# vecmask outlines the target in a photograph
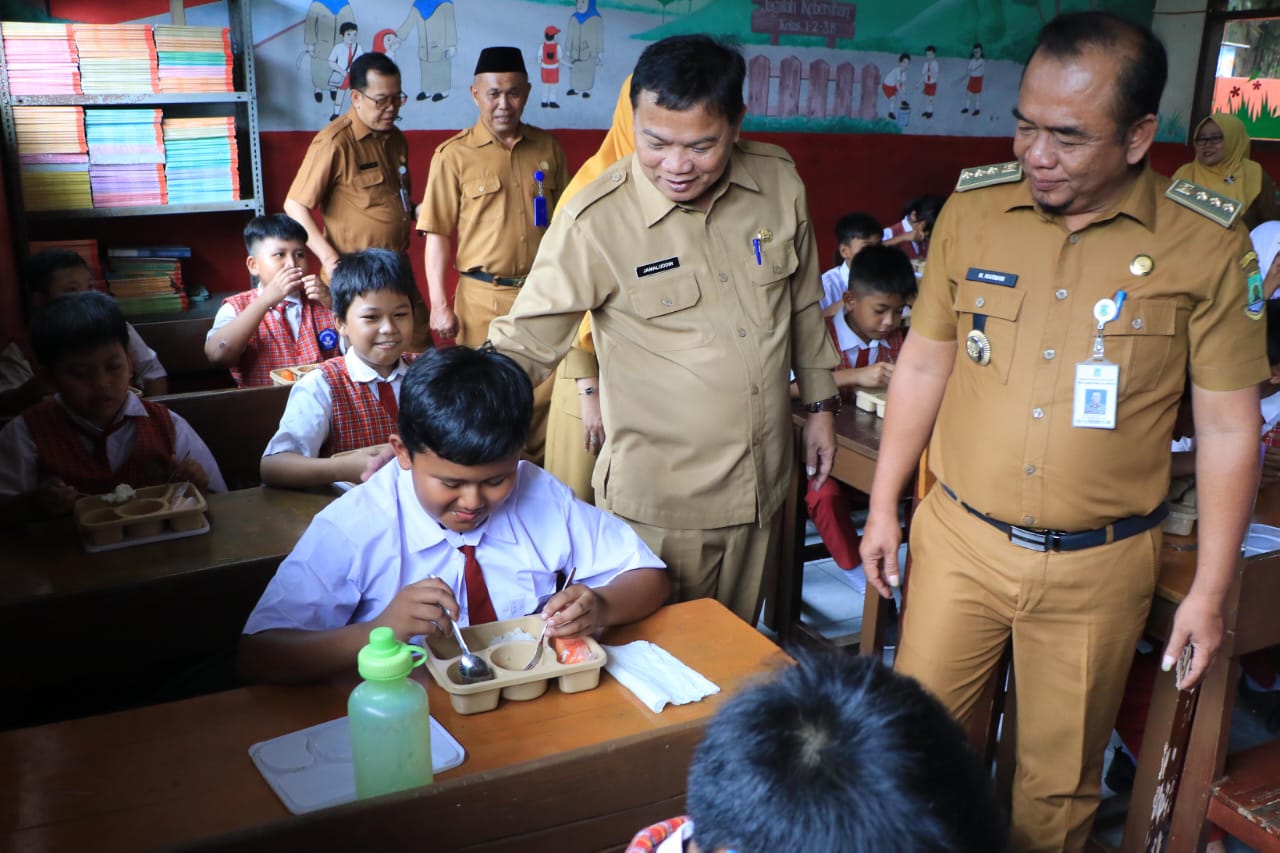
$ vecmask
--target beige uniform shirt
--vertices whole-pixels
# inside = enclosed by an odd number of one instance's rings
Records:
[[[426,190],[416,228],[420,231],[444,235],[457,234],[456,268],[463,272],[476,270],[499,276],[524,276],[529,270],[546,229],[534,226],[534,198],[538,192],[534,171],[544,172],[542,188],[550,213],[569,179],[564,152],[553,136],[533,126],[521,125],[522,137],[508,150],[480,121],[437,146],[430,167]]]
[[[397,128],[385,133],[372,131],[352,109],[330,123],[315,136],[286,196],[310,208],[321,207],[326,237],[340,253],[348,253],[370,248],[383,248],[402,253],[407,252],[412,215],[412,199],[406,138]]]
[[[1072,234],[1060,219],[1036,208],[1026,180],[957,194],[948,201],[933,232],[928,266],[912,316],[912,334],[957,342],[957,358],[932,437],[929,466],[966,504],[1007,523],[1071,531],[1093,529],[1121,518],[1149,513],[1165,498],[1169,482],[1170,438],[1188,367],[1194,384],[1214,391],[1239,390],[1270,376],[1265,351],[1265,321],[1246,316],[1246,277],[1257,268],[1246,232],[1238,225],[1229,230],[1162,196],[1170,181],[1146,168],[1113,213]],[[1115,430],[1072,427],[1072,407],[1076,364],[1089,359],[1097,328],[1093,305],[1121,290],[1128,293],[1120,314],[1104,328],[1105,358],[1120,367]],[[983,367],[966,355],[964,344],[976,314],[985,314],[991,362]],[[983,270],[1018,276],[1013,287],[990,283]],[[1151,259],[1151,273],[1141,276],[1130,268],[1139,255]]]
[[[769,519],[793,484],[793,450],[788,371],[794,368],[804,401],[816,401],[837,393],[831,371],[838,362],[819,310],[820,270],[803,186],[787,153],[773,145],[739,142],[707,212],[668,201],[629,156],[619,161],[559,210],[511,313],[492,322],[489,336],[496,347],[522,363],[537,382],[546,376],[573,342],[583,311],[590,311],[601,375],[602,410],[607,439],[593,479],[598,504],[625,517],[653,525],[685,529],[708,529]],[[751,240],[764,231],[761,262],[757,263]]]

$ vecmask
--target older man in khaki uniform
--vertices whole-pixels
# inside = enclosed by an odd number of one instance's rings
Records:
[[[628,520],[668,565],[677,601],[713,595],[749,622],[758,616],[763,586],[776,568],[781,506],[794,481],[789,370],[794,368],[803,400],[814,404],[806,434],[806,463],[822,479],[834,453],[834,408],[838,400],[831,370],[838,363],[818,308],[820,271],[804,190],[790,158],[778,147],[738,141],[744,63],[739,53],[705,36],[681,36],[657,42],[644,51],[635,70],[631,89],[637,152],[609,167],[559,211],[512,312],[491,324],[490,340],[541,380],[570,346],[583,311],[590,311],[600,368],[605,444],[593,480],[597,504]]]
[[[1196,422],[1201,523],[1196,579],[1175,617],[1165,668],[1190,644],[1194,656],[1183,686],[1199,681],[1222,642],[1222,607],[1245,531],[1258,478],[1258,381],[1268,377],[1260,275],[1246,232],[1233,222],[1235,207],[1155,174],[1146,162],[1166,73],[1165,50],[1149,31],[1109,14],[1092,12],[1058,17],[1043,30],[1020,87],[1014,148],[1018,162],[966,170],[937,223],[911,331],[894,373],[862,555],[869,579],[886,595],[898,579],[897,499],[932,430],[929,465],[939,480],[913,519],[911,574],[897,668],[923,682],[963,721],[971,720],[979,694],[1011,638],[1018,708],[1017,761],[1012,812],[1015,850],[1082,851],[1098,801],[1103,758],[1133,653],[1153,596],[1169,475],[1171,431],[1189,365]]]
[[[552,135],[520,121],[531,88],[520,49],[512,47],[489,47],[479,54],[471,94],[481,112],[476,124],[445,141],[434,152],[417,227],[426,236],[425,259],[433,330],[444,338],[455,337],[461,345],[476,347],[485,342],[490,321],[510,310],[538,251],[550,214],[569,179],[563,150]],[[525,455],[541,465],[551,382],[536,388],[534,421]],[[452,307],[445,290],[451,236],[457,233],[456,267],[461,274]]]
[[[404,100],[398,66],[382,53],[366,53],[355,59],[350,70],[352,106],[346,114],[332,121],[314,137],[284,202],[284,211],[308,232],[308,246],[321,262],[326,282],[331,277],[341,255],[369,248],[382,248],[407,254],[413,211],[407,140],[394,123]],[[416,292],[414,346],[415,352],[431,346],[426,305]],[[316,224],[311,210],[320,209],[324,227]]]

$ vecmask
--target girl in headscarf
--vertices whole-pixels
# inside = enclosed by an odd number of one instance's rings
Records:
[[[1197,125],[1193,137],[1195,160],[1180,167],[1172,177],[1186,179],[1220,195],[1228,196],[1242,203],[1246,209],[1242,219],[1246,227],[1251,229],[1263,221],[1280,218],[1280,207],[1276,200],[1276,185],[1257,162],[1249,159],[1251,143],[1243,122],[1234,116],[1218,112],[1204,119]]]

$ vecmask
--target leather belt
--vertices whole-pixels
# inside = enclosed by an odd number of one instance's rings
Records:
[[[1081,550],[1123,540],[1144,532],[1160,524],[1168,514],[1168,505],[1164,502],[1149,514],[1121,519],[1106,526],[1090,530],[1074,532],[1022,527],[1000,521],[982,513],[959,498],[947,485],[938,483],[945,493],[971,514],[1006,534],[1013,544],[1036,552]]]
[[[511,277],[497,276],[480,271],[469,271],[461,274],[475,279],[500,286],[521,287],[526,280],[526,276],[519,276]]]

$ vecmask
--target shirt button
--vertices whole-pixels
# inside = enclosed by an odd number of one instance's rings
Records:
[[[1055,293],[1056,298],[1061,301],[1066,299],[1068,295],[1068,291],[1065,289],[1058,289]]]
[[[477,188],[477,192],[483,192],[485,188],[483,187],[485,186],[478,186]]]
[[[618,182],[622,180],[622,174],[617,172],[616,172],[611,175],[610,182]]]
[[[985,303],[985,299],[982,297],[978,297],[975,301],[975,306],[979,308],[984,307]]]
[[[1055,357],[1056,353],[1054,349],[1048,349],[1044,351],[1043,355],[1046,360],[1051,360]]]
[[[1043,409],[1039,407],[1035,407],[1032,411],[1033,418],[1038,419],[1042,419],[1044,415]]]
[[[1143,328],[1143,322],[1141,318],[1136,318],[1131,321],[1131,327],[1135,330],[1139,330]]]
[[[1023,470],[1026,475],[1033,475],[1036,471],[1036,467],[1033,465],[1026,465]]]
[[[758,438],[753,438],[752,442],[752,446],[754,447],[758,447],[760,443],[760,439],[757,437]]]
[[[777,274],[781,273],[782,269],[783,268],[779,265],[774,264],[773,269],[773,273]]]
[[[1073,232],[1068,238],[1068,242],[1073,245],[1077,244],[1079,241],[1079,235]]]
[[[755,385],[754,384],[751,388],[751,392],[754,396],[759,394],[759,387]]]
[[[728,274],[721,272],[718,277],[721,282],[727,282],[729,278]]]
[[[743,337],[743,338],[747,336],[747,331],[740,327],[737,331],[739,337]]]
[[[673,301],[670,297],[665,297],[661,299],[661,304],[666,307],[669,307],[673,305]]]
[[[1035,524],[1036,520],[1035,516],[1028,515],[1024,515],[1022,519],[1024,524],[1029,526]]]

